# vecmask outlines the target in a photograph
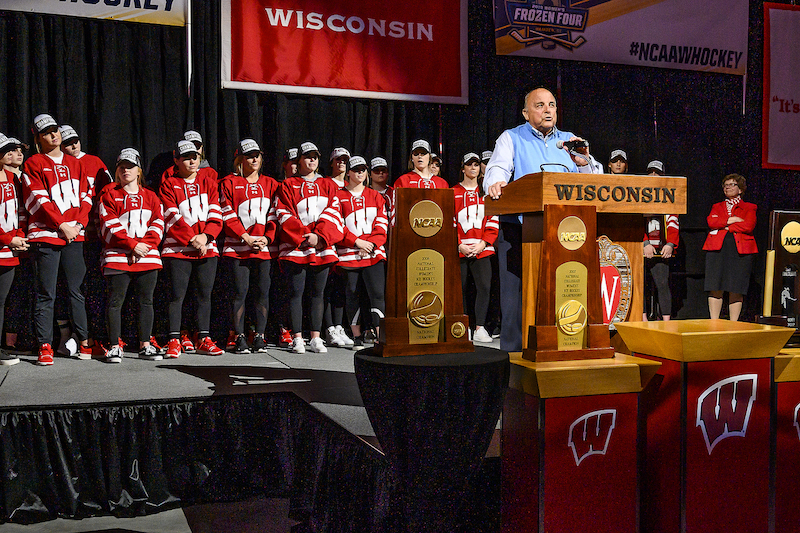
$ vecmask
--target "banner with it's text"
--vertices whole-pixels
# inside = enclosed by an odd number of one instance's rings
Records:
[[[371,2],[364,0],[221,0],[222,51],[221,63],[223,88],[459,104],[468,104],[467,55],[467,0],[405,0],[401,2]]]
[[[49,14],[101,19],[109,19],[121,21],[177,26],[184,26],[186,22],[186,12],[189,0],[3,0],[0,4],[0,10],[7,10],[34,13]]]
[[[800,56],[800,7],[784,4],[764,3],[764,32],[762,142],[762,168],[800,170],[800,152],[797,141],[800,136]]]
[[[575,0],[494,0],[496,54],[595,62],[702,71],[742,75],[746,74],[748,41],[748,0],[742,0]]]

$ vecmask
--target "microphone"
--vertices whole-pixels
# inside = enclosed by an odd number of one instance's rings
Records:
[[[556,140],[556,146],[559,150],[565,147],[571,151],[576,149],[574,148],[588,147],[589,143],[584,140],[578,140],[570,141]]]

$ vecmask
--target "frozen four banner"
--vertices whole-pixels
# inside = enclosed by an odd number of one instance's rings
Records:
[[[494,0],[496,52],[500,55],[512,55],[715,72],[744,75],[746,71],[748,36],[748,0],[595,0]]]
[[[186,12],[189,0],[1,0],[0,5],[0,10],[6,10],[102,19],[110,19],[122,21],[178,26],[184,26],[186,22]]]
[[[221,60],[222,84],[224,88],[462,104],[468,103],[467,56],[467,0],[404,0],[400,2],[377,2],[365,0],[221,0],[222,55]]]
[[[800,136],[800,65],[800,7],[784,4],[764,3],[764,47],[762,151],[762,167],[800,170],[800,152],[797,145],[797,140]]]

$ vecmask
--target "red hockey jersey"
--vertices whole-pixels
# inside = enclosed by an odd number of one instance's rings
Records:
[[[162,182],[159,195],[163,204],[165,224],[165,237],[162,249],[162,257],[166,258],[171,257],[185,259],[201,259],[199,252],[188,243],[196,235],[203,233],[210,235],[205,257],[219,256],[215,240],[222,228],[222,221],[216,172],[207,167],[199,169],[193,180],[186,180],[172,173],[174,169],[168,169],[171,175]]]
[[[316,175],[308,177],[291,177],[284,180],[279,189],[276,204],[280,236],[279,253],[280,259],[287,260],[302,264],[319,265],[335,263],[338,259],[334,245],[342,239],[343,233],[342,219],[337,195],[338,187],[332,180]],[[318,249],[299,246],[304,241],[303,234],[315,233],[324,239],[323,245]]]
[[[497,216],[485,217],[484,212],[484,199],[478,187],[474,189],[467,189],[460,183],[453,187],[455,199],[455,215],[459,244],[473,245],[482,240],[486,241],[487,245],[477,258],[489,257],[496,252],[493,246],[499,232],[499,220]],[[459,257],[465,257],[460,251]]]
[[[22,191],[28,216],[28,238],[30,242],[44,242],[55,245],[63,245],[68,244],[58,229],[61,224],[65,222],[75,225],[79,223],[85,228],[92,205],[92,192],[87,175],[82,163],[77,159],[64,153],[60,164],[44,154],[35,154],[24,163],[22,179]],[[84,241],[85,230],[81,229],[76,241]]]
[[[136,272],[159,269],[163,266],[158,248],[164,235],[164,219],[162,205],[157,195],[146,187],[140,187],[139,192],[135,194],[128,193],[117,183],[106,185],[101,194],[98,204],[98,211],[100,218],[100,234],[104,242],[102,267],[109,269]],[[150,248],[147,255],[133,263],[131,253],[139,242],[147,244]]]
[[[278,245],[275,238],[277,230],[277,217],[275,205],[275,197],[280,184],[270,176],[260,175],[257,182],[249,183],[246,178],[238,175],[229,175],[222,181],[220,200],[226,237],[223,250],[223,256],[241,259],[270,259],[278,256]],[[256,251],[240,239],[245,232],[254,237],[266,236],[270,243],[269,248]]]
[[[98,199],[102,190],[110,183],[114,181],[107,167],[99,157],[81,152],[77,158],[81,161],[87,174],[93,199]],[[99,203],[94,201],[90,214],[88,223],[85,234],[86,240],[97,240],[99,237]]]
[[[19,257],[9,248],[9,244],[14,237],[25,237],[24,229],[27,221],[26,215],[21,198],[21,186],[15,174],[7,170],[1,170],[5,175],[5,181],[0,183],[0,266],[6,267],[19,265]]]
[[[358,196],[347,189],[339,190],[338,195],[343,222],[343,237],[341,241],[336,247],[339,258],[338,266],[354,268],[367,267],[386,259],[385,245],[387,236],[388,223],[384,198],[380,193],[370,188],[365,188]],[[372,242],[375,246],[372,254],[368,257],[361,257],[359,248],[354,245],[357,238]]]
[[[654,246],[657,253],[660,253],[662,248],[666,244],[672,244],[673,248],[677,248],[679,241],[679,223],[677,215],[661,215],[657,216],[651,216],[645,217],[645,233],[643,241],[644,245],[650,244]]]

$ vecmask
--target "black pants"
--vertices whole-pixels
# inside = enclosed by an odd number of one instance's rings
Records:
[[[476,293],[474,306],[475,316],[475,326],[483,326],[485,325],[489,304],[492,274],[491,255],[483,258],[460,258],[463,303],[465,311],[468,309],[467,300],[467,296],[469,284],[469,278],[471,273],[475,286]]]
[[[5,303],[15,275],[16,266],[2,266],[0,269],[0,336],[3,332],[5,311]]]
[[[522,228],[521,224],[506,222],[501,222],[499,235],[495,245],[498,256],[500,285],[501,329],[500,345],[503,351],[522,351],[522,286],[521,282],[522,266],[522,256],[521,252],[522,244]]]
[[[358,317],[361,300],[358,288],[360,280],[369,300],[369,307],[372,317],[371,324],[378,325],[385,314],[385,285],[386,271],[385,262],[382,261],[370,266],[346,271],[347,275],[346,296],[346,309],[352,325],[358,325]]]
[[[81,290],[86,271],[83,253],[83,243],[74,241],[65,245],[54,245],[43,243],[35,243],[32,249],[35,268],[36,286],[36,297],[34,309],[34,321],[37,340],[40,345],[53,342],[53,318],[59,267],[65,277],[68,289],[73,330],[79,341],[89,339],[84,295]]]
[[[172,290],[172,298],[169,304],[169,333],[171,338],[179,338],[180,334],[183,303],[191,277],[194,275],[195,283],[197,307],[196,317],[198,330],[201,336],[207,336],[210,330],[211,295],[216,275],[218,260],[217,256],[208,258],[194,260],[174,258],[165,258],[163,261],[170,275]]]
[[[330,265],[316,266],[298,264],[291,261],[284,261],[283,265],[291,282],[290,308],[291,312],[292,330],[294,334],[302,332],[303,320],[303,295],[307,286],[310,291],[310,331],[321,331],[324,307],[324,293],[327,282]]]
[[[342,325],[345,308],[346,294],[347,276],[340,268],[331,268],[329,272],[328,279],[325,290],[324,301],[324,307],[323,326],[325,327]],[[348,311],[349,317],[354,316]]]
[[[671,290],[669,284],[669,277],[670,269],[669,260],[658,257],[652,258],[645,258],[645,275],[648,279],[645,285],[645,301],[649,303],[653,290],[655,290],[660,310],[662,316],[667,315],[671,316],[672,312],[671,306],[672,302]]]
[[[245,309],[247,296],[249,289],[251,276],[255,276],[258,290],[255,303],[256,315],[256,333],[265,334],[269,306],[269,299],[271,283],[271,260],[254,259],[242,260],[234,258],[227,258],[233,275],[235,289],[232,307],[232,323],[237,334],[244,333],[245,323]]]
[[[151,335],[154,317],[153,304],[153,296],[158,276],[158,270],[149,270],[141,272],[134,272],[116,271],[111,275],[106,275],[106,284],[108,289],[107,326],[110,344],[114,345],[121,336],[121,310],[125,300],[130,283],[133,281],[139,306],[138,323],[139,342],[148,342]]]

